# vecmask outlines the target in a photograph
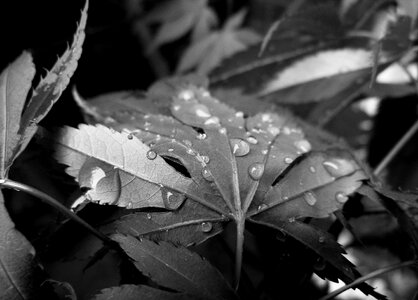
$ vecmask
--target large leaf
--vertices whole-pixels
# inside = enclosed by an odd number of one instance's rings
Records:
[[[126,284],[120,286],[109,288],[104,289],[100,291],[100,294],[98,294],[91,300],[117,300],[121,299],[128,300],[135,300],[139,299],[144,300],[152,300],[156,299],[167,300],[188,300],[196,299],[190,296],[180,293],[173,293],[143,285],[132,285]]]
[[[166,242],[155,243],[145,239],[139,240],[130,236],[116,235],[112,238],[118,242],[132,260],[134,264],[140,271],[149,276],[152,280],[160,285],[182,292],[208,299],[234,299],[234,292],[226,282],[222,275],[204,259],[198,255],[184,248],[176,247]]]
[[[20,142],[20,135],[18,134],[21,115],[25,102],[27,94],[31,86],[31,83],[35,73],[35,69],[33,64],[31,55],[25,52],[14,62],[3,71],[0,76],[0,109],[1,113],[0,122],[0,178],[6,177],[8,170],[16,157],[16,152]]]
[[[276,227],[280,224],[288,224],[289,220],[301,221],[305,217],[324,218],[338,211],[367,177],[349,152],[340,148],[337,143],[326,145],[316,134],[309,142],[303,129],[290,113],[283,110],[272,112],[261,112],[253,116],[249,116],[228,106],[212,96],[199,79],[188,77],[185,82],[175,79],[154,87],[152,95],[158,99],[171,99],[170,113],[163,115],[146,113],[147,109],[138,108],[127,111],[125,106],[111,108],[108,104],[102,111],[100,106],[88,107],[100,115],[99,121],[108,118],[114,120],[106,124],[123,132],[116,132],[101,126],[81,125],[79,130],[67,128],[58,139],[58,159],[71,167],[66,171],[90,189],[86,194],[100,203],[112,203],[130,208],[163,207],[174,211],[158,212],[152,209],[133,213],[110,225],[123,233],[156,241],[164,240],[186,246],[199,243],[220,232],[226,222],[235,222],[238,235],[243,234],[246,218]],[[325,258],[335,262],[334,266],[345,281],[353,281],[358,274],[351,267],[347,271],[339,252],[335,252],[332,257]],[[165,190],[185,196],[176,205],[168,207],[159,193]],[[154,192],[152,202],[141,201],[151,188]],[[242,255],[242,239],[237,240],[237,256]],[[317,246],[306,241],[307,245],[317,252]],[[130,178],[121,182],[121,173]],[[330,251],[318,254],[329,256]],[[139,106],[147,101],[136,101]]]
[[[39,282],[35,275],[37,269],[37,265],[34,259],[35,251],[31,244],[27,240],[15,227],[5,208],[3,195],[0,190],[0,279],[0,298],[13,300],[28,299],[33,299]]]

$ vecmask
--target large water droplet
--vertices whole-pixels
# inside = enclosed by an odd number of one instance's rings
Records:
[[[316,197],[313,192],[308,192],[304,193],[303,197],[307,204],[311,206],[314,206],[315,205],[317,201]]]
[[[230,142],[233,154],[238,157],[247,155],[249,153],[250,149],[250,147],[248,143],[241,139],[231,139]]]
[[[287,164],[291,164],[293,161],[293,159],[289,157],[285,157],[287,158],[284,158],[284,162]]]
[[[356,167],[353,162],[350,161],[346,159],[338,158],[332,158],[334,159],[327,160],[322,163],[324,167],[331,176],[336,177],[344,176],[353,173],[356,169]]]
[[[128,202],[127,206],[125,207],[128,209],[132,209],[133,205],[133,203],[132,202]]]
[[[202,232],[208,233],[209,232],[212,230],[213,226],[211,222],[204,222],[202,223],[201,224],[201,228]]]
[[[311,144],[306,140],[299,140],[294,143],[295,147],[303,153],[309,152],[312,148]]]
[[[246,139],[248,143],[256,145],[254,144],[258,144],[258,140],[254,137],[252,136],[250,136]]]
[[[214,179],[212,173],[207,169],[203,169],[202,171],[202,175],[204,179],[210,182],[214,181]]]
[[[347,203],[348,197],[345,193],[341,192],[337,192],[335,196],[336,201],[342,204],[344,204],[346,201]]]
[[[157,153],[155,151],[151,150],[149,150],[146,155],[147,158],[151,160],[153,160],[157,157]]]
[[[251,178],[255,180],[259,180],[262,176],[264,172],[264,164],[260,163],[252,163],[254,164],[250,165],[248,171]]]
[[[220,121],[218,117],[214,116],[209,118],[204,122],[204,125],[208,126],[213,125],[217,126],[218,125],[220,124]]]
[[[207,118],[211,117],[211,115],[208,108],[204,105],[200,104],[196,104],[193,108],[193,109],[198,117],[203,118]]]

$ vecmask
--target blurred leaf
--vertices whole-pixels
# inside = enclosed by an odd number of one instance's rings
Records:
[[[414,26],[418,17],[418,2],[414,0],[397,0],[398,6],[398,13],[409,16],[411,18],[412,22],[412,27]]]
[[[91,300],[121,300],[119,299],[128,300],[135,300],[139,299],[144,300],[152,300],[156,299],[167,300],[190,300],[195,298],[182,293],[177,293],[169,292],[143,285],[132,285],[127,284],[119,286],[108,288],[102,290]]]
[[[25,299],[34,299],[38,285],[38,280],[35,276],[37,265],[34,259],[35,255],[35,250],[23,235],[16,229],[5,208],[3,195],[0,190],[0,278],[0,299],[8,299],[12,300]]]
[[[252,45],[260,41],[258,34],[250,29],[238,29],[242,22],[246,11],[243,10],[234,15],[227,21],[222,30],[213,32],[201,39],[197,40],[186,49],[181,59],[177,68],[177,72],[180,73],[196,68],[197,73],[202,74],[206,74],[219,65],[222,60],[236,53],[244,50],[250,45]]]
[[[33,64],[31,55],[25,52],[4,70],[0,76],[0,108],[2,116],[0,118],[0,178],[6,178],[9,169],[17,155],[17,150],[21,141],[21,137],[18,133],[21,115],[31,83],[35,73],[35,69]]]
[[[116,235],[112,238],[119,243],[122,248],[133,261],[134,265],[142,272],[150,277],[156,283],[171,289],[208,299],[234,299],[234,292],[225,280],[221,274],[204,259],[198,255],[184,248],[174,246],[166,242],[155,243],[145,239],[139,240],[133,237],[121,235]]]

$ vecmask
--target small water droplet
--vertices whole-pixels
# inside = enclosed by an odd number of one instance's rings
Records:
[[[175,150],[173,148],[169,148],[168,151],[169,152],[173,152]]]
[[[186,152],[190,155],[194,155],[195,154],[193,150],[194,149],[188,148]]]
[[[316,173],[316,168],[314,166],[310,166],[309,169],[311,173]]]
[[[202,140],[206,139],[207,135],[204,133],[199,133],[196,138],[200,140]]]
[[[208,126],[213,125],[217,126],[218,125],[220,124],[220,121],[218,117],[214,116],[209,118],[204,122],[204,125]]]
[[[132,202],[128,202],[127,206],[125,207],[128,209],[132,209],[133,205],[133,203]]]
[[[299,140],[294,143],[295,147],[301,151],[302,153],[306,153],[310,151],[312,148],[311,144],[306,140]]]
[[[133,134],[131,133],[129,134],[128,134],[127,138],[130,140],[134,139],[133,138]]]
[[[346,201],[347,203],[348,197],[345,193],[341,192],[337,192],[335,196],[336,201],[342,204],[344,204]]]
[[[183,100],[187,101],[191,100],[194,96],[194,92],[190,90],[184,90],[179,92],[178,97],[182,99]]]
[[[192,142],[189,140],[183,140],[183,144],[187,146],[187,147],[191,147],[192,146]]]
[[[148,220],[151,220],[152,218],[151,214],[149,213],[147,213],[146,216]]]
[[[273,121],[272,116],[272,115],[268,113],[265,113],[261,115],[261,119],[263,122],[267,122],[271,123]]]
[[[248,136],[250,137],[246,137],[248,138],[246,139],[248,143],[252,144],[256,145],[254,144],[258,144],[258,140],[254,137],[252,136]]]
[[[287,222],[292,223],[296,221],[295,217],[292,217],[287,220],[289,221]]]
[[[315,205],[317,201],[316,197],[313,192],[308,192],[304,193],[303,197],[307,204],[311,206],[314,206]]]
[[[323,166],[332,177],[338,177],[347,175],[353,173],[356,169],[355,165],[350,161],[345,159],[339,158],[332,158],[334,159],[327,160],[323,162]]]
[[[242,111],[239,111],[235,113],[235,116],[238,118],[243,118],[244,114]]]
[[[157,153],[155,151],[151,150],[149,150],[146,155],[147,158],[151,160],[153,160],[157,157]]]
[[[219,133],[225,135],[227,132],[226,128],[222,127],[224,128],[220,128],[219,131]]]
[[[214,179],[211,172],[207,169],[203,169],[202,171],[202,175],[204,179],[210,182],[214,181]]]
[[[210,160],[209,156],[208,156],[202,155],[204,156],[201,156],[202,161],[207,164],[211,161]]]
[[[325,241],[325,237],[324,236],[320,236],[318,240],[319,243],[324,243]]]
[[[264,210],[269,207],[268,206],[268,205],[264,203],[262,204],[260,204],[257,208],[258,211]]]
[[[207,233],[211,231],[213,227],[211,222],[204,222],[202,223],[201,224],[201,228],[202,232],[203,232]]]
[[[211,115],[208,108],[204,105],[200,104],[196,104],[193,108],[193,109],[198,117],[203,118],[207,118],[211,117]]]
[[[285,135],[290,135],[291,133],[291,129],[288,127],[287,126],[283,127],[283,130],[282,130]]]
[[[247,155],[249,152],[250,151],[250,147],[248,143],[241,139],[231,139],[230,142],[233,154],[238,157]]]
[[[264,155],[265,155],[269,152],[267,151],[269,150],[265,149],[260,152]]]
[[[280,134],[281,129],[279,127],[273,126],[269,126],[267,129],[267,130],[271,135],[276,136]]]
[[[287,164],[291,164],[293,161],[293,159],[289,157],[285,157],[287,158],[284,158],[284,162]]]
[[[250,165],[248,171],[251,178],[255,180],[259,180],[262,176],[264,172],[264,164],[260,163],[252,163],[254,164]]]
[[[201,96],[204,97],[210,97],[211,96],[210,92],[204,89],[201,89],[200,92],[201,92]]]
[[[173,108],[174,111],[179,111],[181,107],[180,105],[174,105]]]

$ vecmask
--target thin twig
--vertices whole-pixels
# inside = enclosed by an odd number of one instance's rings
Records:
[[[116,243],[102,233],[98,231],[85,221],[75,214],[62,204],[52,197],[45,193],[36,189],[36,188],[8,179],[0,180],[0,187],[13,189],[25,192],[39,199],[45,203],[53,207],[63,214],[82,226],[88,230],[92,234],[101,240],[106,244],[114,244]]]
[[[375,169],[373,173],[375,176],[379,176],[380,174],[389,164],[396,156],[399,152],[418,130],[418,119],[412,126],[397,143],[384,158],[378,165]]]
[[[416,264],[418,262],[414,260],[410,260],[412,261],[408,261],[389,266],[384,268],[379,269],[359,278],[348,284],[342,287],[323,297],[319,299],[322,300],[327,300],[331,299],[345,291],[356,286],[363,283],[368,280],[379,276],[391,271]]]

